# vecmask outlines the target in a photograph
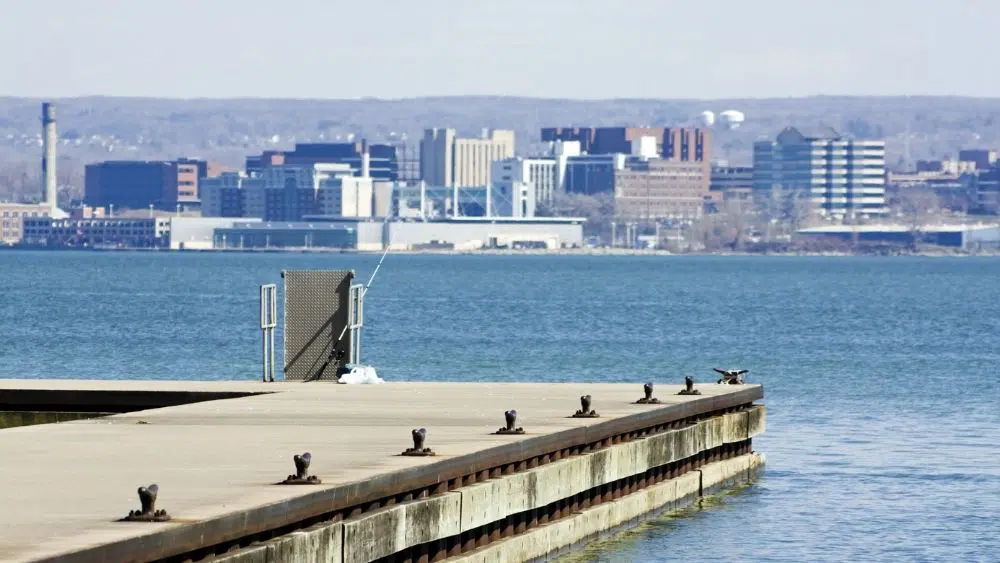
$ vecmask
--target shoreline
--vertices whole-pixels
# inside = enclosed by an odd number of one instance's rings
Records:
[[[447,249],[389,250],[391,254],[404,255],[479,256],[646,256],[669,257],[699,256],[742,257],[758,256],[763,257],[857,257],[861,256],[880,257],[1000,257],[1000,250],[991,250],[972,252],[958,249],[934,248],[916,251],[903,250],[863,251],[859,252],[839,251],[765,251],[672,252],[667,250],[612,248],[566,248],[562,249],[495,249],[461,250]],[[383,250],[285,248],[281,249],[178,249],[156,248],[45,248],[12,246],[8,247],[0,246],[0,251],[91,252],[121,252],[188,254],[347,254],[380,255]]]

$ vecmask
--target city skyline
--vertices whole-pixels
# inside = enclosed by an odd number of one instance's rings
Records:
[[[773,0],[747,5],[711,0],[699,3],[636,0],[620,10],[606,2],[552,0],[544,3],[510,0],[502,5],[453,3],[446,0],[372,5],[305,0],[277,5],[256,0],[210,3],[182,0],[136,4],[102,0],[81,4],[59,0],[43,5],[23,4],[8,8],[0,25],[0,75],[7,77],[0,95],[57,98],[97,95],[131,97],[202,98],[392,99],[437,96],[486,95],[587,99],[627,98],[719,99],[837,95],[946,95],[990,97],[1000,92],[1000,79],[983,72],[982,46],[1000,12],[1000,5],[972,0],[959,4],[922,0],[903,5],[847,0],[831,6]],[[602,67],[615,79],[594,79]]]

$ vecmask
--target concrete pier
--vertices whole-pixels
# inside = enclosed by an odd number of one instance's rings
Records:
[[[682,385],[657,384],[653,393],[659,404],[635,404],[643,395],[642,384],[588,384],[394,383],[356,386],[315,383],[22,381],[0,380],[0,410],[68,410],[67,405],[91,405],[84,412],[122,412],[111,416],[3,429],[0,441],[0,561],[224,561],[228,562],[523,561],[542,558],[654,511],[682,505],[727,485],[748,482],[763,463],[750,441],[764,430],[763,388],[758,385],[698,384],[701,395],[679,395]],[[117,522],[140,504],[136,488],[154,483],[160,486],[155,508],[168,511],[170,522]],[[323,481],[315,485],[276,485],[295,470],[291,456],[309,451],[313,457],[309,472]],[[411,429],[427,428],[426,444],[436,455],[409,458],[399,454],[412,446]],[[507,409],[516,409],[524,434],[497,435]],[[574,418],[582,395],[590,394],[597,418]]]

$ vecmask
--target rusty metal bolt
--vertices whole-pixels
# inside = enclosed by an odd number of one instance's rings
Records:
[[[585,395],[580,397],[581,407],[572,417],[585,418],[597,417],[599,416],[596,411],[591,408],[592,403],[592,399],[590,395]]]
[[[413,447],[404,451],[402,455],[411,456],[431,456],[436,454],[429,448],[425,447],[427,432],[426,428],[420,428],[418,429],[413,429],[411,432],[413,443]]]
[[[497,430],[496,434],[523,434],[524,432],[523,428],[516,427],[517,415],[517,411],[512,409],[504,412],[506,426]]]
[[[155,505],[158,493],[158,484],[152,484],[145,487],[139,487],[137,492],[140,500],[140,510],[132,510],[122,521],[157,522],[167,521],[170,518],[164,509],[156,510]]]

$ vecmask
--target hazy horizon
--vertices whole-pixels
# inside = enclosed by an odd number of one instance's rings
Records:
[[[402,102],[416,100],[479,99],[537,100],[553,102],[562,101],[588,103],[617,102],[672,102],[676,103],[799,100],[812,99],[943,99],[996,101],[1000,100],[1000,96],[974,96],[943,94],[926,94],[912,95],[900,94],[814,95],[759,97],[697,98],[664,97],[656,98],[633,98],[625,97],[601,98],[526,96],[498,94],[468,94],[410,96],[394,98],[371,96],[348,98],[332,98],[244,96],[209,96],[187,97],[94,94],[90,95],[55,96],[21,95],[0,94],[0,100],[33,100],[46,101],[96,99],[107,99],[192,102],[211,101],[251,101],[330,102]]]
[[[508,0],[500,4],[427,0],[417,3],[395,0],[362,4],[343,1],[293,0],[280,4],[258,0],[204,2],[193,0],[149,0],[145,2],[52,0],[46,3],[19,3],[7,7],[0,23],[0,96],[35,98],[100,97],[199,99],[397,100],[428,97],[501,96],[589,101],[623,99],[727,100],[829,96],[946,96],[994,98],[1000,95],[1000,78],[988,72],[993,51],[987,48],[1000,14],[1000,3],[972,0],[958,3],[936,0],[885,3],[855,0],[822,5],[791,0],[762,0],[751,5],[722,0],[684,1]]]

